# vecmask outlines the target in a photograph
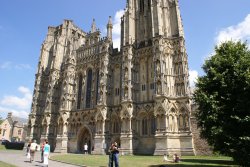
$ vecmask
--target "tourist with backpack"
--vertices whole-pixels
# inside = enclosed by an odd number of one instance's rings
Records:
[[[30,146],[30,162],[31,164],[34,160],[35,152],[37,149],[37,145],[36,140],[33,140],[33,141]]]

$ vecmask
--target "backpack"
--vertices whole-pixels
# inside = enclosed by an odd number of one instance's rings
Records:
[[[31,143],[30,149],[31,151],[35,151],[37,147],[37,144],[35,143]]]

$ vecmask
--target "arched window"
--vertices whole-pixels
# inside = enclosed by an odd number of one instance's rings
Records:
[[[156,117],[152,116],[150,121],[151,123],[151,133],[152,135],[155,134],[156,128],[156,123],[155,118]]]
[[[119,133],[119,122],[116,120],[114,120],[112,124],[112,132],[115,134]]]
[[[148,135],[148,122],[147,117],[144,117],[142,120],[142,135]]]
[[[151,9],[151,0],[148,0],[148,9]]]
[[[89,69],[87,75],[87,83],[86,98],[86,108],[90,108],[91,106],[91,96],[92,82],[92,69]]]
[[[18,131],[18,135],[21,135],[22,131],[20,128]]]
[[[43,126],[42,133],[44,135],[48,134],[47,133],[47,124],[46,122]]]
[[[96,104],[97,104],[99,97],[98,98],[98,94],[99,88],[98,90],[99,86],[99,70],[97,70],[96,73]]]
[[[144,0],[140,0],[140,12],[144,12]]]
[[[59,122],[58,129],[58,133],[59,135],[63,135],[63,123],[64,125],[62,117]]]
[[[82,82],[83,78],[81,74],[79,76],[78,89],[77,105],[77,109],[80,109],[81,100],[82,90]]]

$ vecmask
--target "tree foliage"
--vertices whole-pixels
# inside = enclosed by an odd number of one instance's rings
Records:
[[[3,120],[1,116],[0,117],[0,124],[2,124]]]
[[[213,146],[214,150],[226,155],[232,156],[236,162],[243,166],[250,166],[250,90],[250,52],[246,44],[247,43],[229,41],[215,47],[215,54],[204,62],[203,69],[205,74],[203,76],[199,77],[196,85],[196,89],[194,93],[194,99],[199,108],[199,110],[196,115],[199,127],[201,128],[201,137],[205,138],[211,146]]]

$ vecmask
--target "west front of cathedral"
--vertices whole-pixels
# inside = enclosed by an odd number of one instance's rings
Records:
[[[190,125],[191,107],[187,54],[185,47],[185,42],[181,17],[177,0],[128,0],[125,12],[121,19],[121,41],[120,50],[113,48],[112,35],[112,18],[107,19],[107,35],[103,38],[93,19],[90,33],[86,33],[78,27],[70,20],[64,20],[63,24],[56,27],[49,27],[47,36],[41,47],[41,52],[36,75],[31,113],[29,117],[29,139],[35,139],[39,142],[48,139],[54,152],[68,152],[79,153],[83,152],[84,144],[88,145],[89,153],[96,154],[105,154],[112,141],[116,141],[119,145],[122,154],[140,154],[159,155],[177,153],[184,155],[194,155],[193,139]]]

